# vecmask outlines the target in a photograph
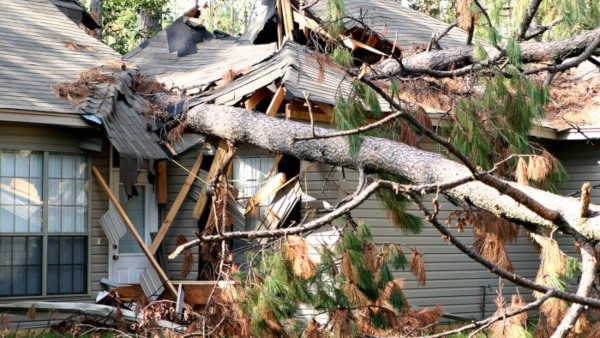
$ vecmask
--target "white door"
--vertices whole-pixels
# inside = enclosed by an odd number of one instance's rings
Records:
[[[119,202],[136,228],[139,234],[145,241],[148,246],[151,244],[150,232],[156,231],[157,225],[157,218],[153,185],[142,183],[135,185],[139,195],[128,198],[125,193],[123,185],[119,183],[117,171],[113,171],[112,183],[111,187],[114,193],[118,193]],[[124,284],[131,283],[139,283],[140,276],[150,264],[142,250],[129,231],[119,240],[118,245],[111,245],[109,252],[110,279],[115,282]]]

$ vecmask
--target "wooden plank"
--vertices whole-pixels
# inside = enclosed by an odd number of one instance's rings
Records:
[[[168,191],[167,186],[168,188],[167,175],[167,164],[166,160],[162,160],[157,162],[157,179],[156,177],[157,183],[156,189],[157,191],[156,196],[158,204],[163,204],[163,205],[168,203]]]
[[[135,227],[120,204],[119,201],[112,192],[99,171],[96,166],[92,166],[92,171],[98,182],[107,194],[115,209],[118,211],[132,235],[146,256],[152,266],[159,275],[161,279],[165,284],[167,288],[173,295],[177,295],[177,291],[150,251],[137,231]]]
[[[276,5],[278,18],[277,23],[277,28],[278,44],[278,48],[281,48],[283,43],[283,15],[282,4],[282,0],[277,0],[277,1]]]
[[[249,110],[254,110],[259,103],[264,99],[267,97],[272,95],[271,91],[264,87],[258,90],[251,95],[244,103],[246,109]]]
[[[200,151],[196,160],[192,167],[175,200],[170,210],[166,217],[162,223],[160,228],[150,248],[150,252],[154,255],[167,232],[172,222],[177,214],[195,179],[203,159],[203,153]]]
[[[331,40],[335,40],[333,36],[328,33],[314,20],[302,14],[295,11],[293,13],[293,20],[299,24],[299,25],[310,28],[313,31],[318,33]]]
[[[303,106],[301,103],[291,102],[286,105],[286,119],[294,119],[305,120],[310,121],[310,114],[307,107]],[[315,122],[323,122],[330,123],[332,118],[331,115],[326,114],[321,111],[322,110],[318,109],[313,109],[313,117]]]
[[[294,41],[294,34],[293,36],[294,25],[293,14],[290,2],[290,0],[281,0],[283,5],[282,7],[283,11],[284,23],[286,36],[292,41]]]
[[[282,85],[280,85],[275,93],[271,102],[268,108],[267,107],[266,115],[271,116],[275,116],[279,109],[285,97],[285,87]]]
[[[226,141],[222,140],[219,143],[219,145],[210,168],[206,177],[206,183],[208,184],[213,181],[218,170],[227,152],[228,147]],[[199,220],[210,198],[206,194],[206,184],[203,187],[193,212],[194,219]]]

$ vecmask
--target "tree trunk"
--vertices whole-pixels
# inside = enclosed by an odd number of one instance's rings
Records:
[[[97,24],[101,27],[95,30],[96,37],[100,40],[102,39],[102,23],[103,5],[103,0],[92,0],[91,7],[91,13],[92,17],[96,20]]]
[[[263,114],[251,112],[240,108],[210,105],[200,105],[193,108],[187,115],[188,127],[191,131],[215,136],[235,142],[249,143],[276,153],[288,154],[307,161],[317,161],[337,166],[352,168],[362,167],[369,172],[384,172],[397,175],[415,184],[437,184],[457,180],[472,175],[466,167],[439,154],[423,151],[404,144],[385,139],[365,136],[358,154],[354,157],[349,155],[349,145],[346,137],[340,137],[293,142],[293,139],[312,135],[311,127],[305,124],[269,117]],[[554,224],[544,219],[511,198],[480,182],[472,182],[447,191],[447,195],[492,212],[497,215],[522,224],[555,228]],[[587,218],[581,218],[579,211],[579,201],[574,198],[564,197],[529,187],[520,186],[513,182],[505,182],[529,195],[533,199],[553,210],[557,210],[569,225],[586,237],[595,240],[600,240],[600,206],[591,205]],[[332,130],[315,128],[316,135],[326,134]]]
[[[544,42],[526,42],[521,45],[523,57],[523,62],[559,62],[568,58],[576,56],[582,53],[600,33],[600,28],[595,29],[560,41]],[[466,46],[437,51],[424,52],[403,58],[403,65],[408,68],[431,69],[442,70],[452,68],[458,68],[476,62],[473,52],[473,46]],[[384,73],[391,73],[399,70],[399,66],[395,59],[387,59],[377,66],[377,70]],[[489,46],[484,46],[490,58],[493,59],[499,55],[498,51]]]
[[[156,33],[163,29],[160,20],[162,15],[160,10],[156,10],[141,8],[138,14],[140,40],[139,42],[141,43],[151,37]]]

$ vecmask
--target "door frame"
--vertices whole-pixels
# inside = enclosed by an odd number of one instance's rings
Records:
[[[156,197],[154,189],[155,185],[149,183],[147,177],[147,171],[143,168],[139,173],[136,186],[145,186],[145,204],[144,202],[145,212],[144,218],[145,224],[145,233],[140,235],[148,246],[153,242],[149,233],[158,231],[158,210],[156,201]],[[111,168],[109,176],[110,181],[109,185],[112,192],[118,199],[119,195],[120,179],[119,168],[114,168],[111,162]],[[113,255],[118,255],[118,248],[113,248],[113,244],[108,243],[108,253],[107,257],[108,261],[108,279],[116,281],[116,277],[113,272],[115,263],[113,259]],[[151,266],[144,253],[139,253],[140,257],[144,257],[146,261],[146,266]],[[113,202],[109,201],[109,208],[114,208]]]

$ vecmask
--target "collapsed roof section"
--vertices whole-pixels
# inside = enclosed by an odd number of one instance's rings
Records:
[[[270,57],[276,50],[276,44],[254,45],[246,41],[242,41],[238,38],[208,32],[196,25],[194,29],[183,21],[194,22],[193,18],[184,17],[177,20],[171,25],[143,44],[125,55],[125,60],[134,63],[144,75],[149,76],[169,86],[176,86],[183,89],[189,94],[202,92],[220,82],[225,82],[238,75],[249,71],[252,66]],[[185,46],[185,53],[178,53],[183,48],[173,48]],[[185,34],[174,34],[183,30]]]
[[[404,7],[399,3],[386,0],[345,0],[345,10],[344,23],[347,30],[368,28],[383,37],[394,42],[403,49],[409,49],[417,45],[428,45],[433,33],[439,33],[445,30],[449,24],[412,9]],[[438,41],[442,48],[465,46],[468,34],[464,31],[455,27]],[[309,15],[313,16],[321,22],[325,22],[326,14],[326,1],[317,1],[314,5],[306,9]],[[293,0],[297,5],[299,0]]]
[[[57,95],[69,101],[72,105],[77,106],[78,112],[89,121],[101,126],[106,136],[118,152],[120,157],[120,178],[124,185],[128,196],[135,194],[134,185],[137,181],[138,173],[141,168],[153,169],[153,161],[168,158],[168,154],[163,149],[161,140],[154,131],[156,128],[152,119],[152,114],[155,109],[152,105],[160,106],[167,105],[163,102],[156,102],[164,98],[162,94],[155,98],[152,88],[162,91],[163,87],[157,84],[149,86],[139,74],[137,69],[127,68],[125,64],[116,63],[91,69],[81,73],[77,81],[60,83],[54,87]]]
[[[191,104],[198,103],[211,103],[229,105],[234,105],[262,88],[278,83],[285,87],[285,99],[290,100],[294,98],[305,101],[304,92],[309,93],[310,101],[332,105],[336,105],[336,99],[338,95],[348,96],[352,91],[352,81],[340,67],[332,63],[327,55],[308,50],[307,48],[291,41],[287,41],[277,53],[266,61],[256,66],[254,70],[234,81],[217,89],[210,95],[193,100]],[[379,98],[379,103],[385,113],[391,111],[389,105],[383,98]]]

